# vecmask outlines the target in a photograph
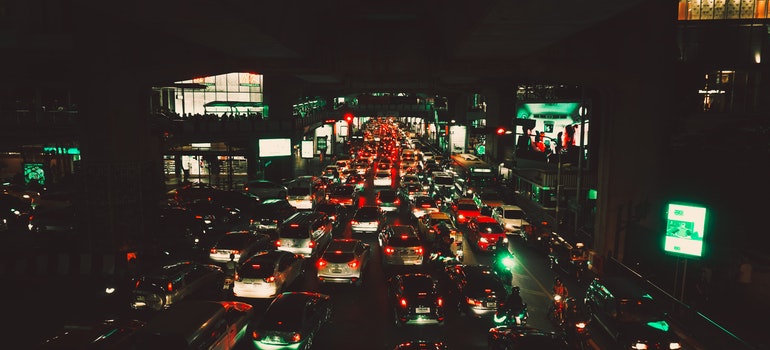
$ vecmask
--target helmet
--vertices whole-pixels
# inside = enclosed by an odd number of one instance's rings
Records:
[[[559,277],[555,277],[554,279],[554,283],[557,284],[561,284],[561,281]]]
[[[512,289],[512,294],[519,294],[520,292],[520,287],[516,286],[513,286]]]

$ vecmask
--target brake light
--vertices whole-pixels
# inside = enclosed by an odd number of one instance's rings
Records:
[[[294,333],[292,336],[292,342],[299,342],[301,339],[301,334],[299,333]]]
[[[390,255],[394,253],[395,251],[395,249],[393,247],[387,246],[384,249],[384,251],[386,255]]]
[[[396,198],[398,199],[395,199],[394,204],[398,205],[399,203],[400,205],[400,199]]]
[[[217,249],[212,247],[210,250],[210,254],[215,254],[217,253]]]
[[[314,248],[316,246],[316,242],[311,240],[308,244],[309,249],[310,248]]]
[[[443,305],[443,298],[439,297],[438,297],[436,302],[437,304],[437,306],[442,307]]]
[[[354,269],[358,267],[359,267],[359,262],[357,260],[353,260],[348,263],[348,265],[350,268],[354,268]]]
[[[256,331],[252,331],[252,334],[251,335],[253,340],[258,340],[260,336],[260,334]]]
[[[400,306],[404,308],[406,308],[408,304],[406,298],[401,298],[400,301]]]
[[[326,261],[322,259],[318,259],[316,264],[319,269],[323,268],[328,264],[327,261]]]
[[[173,292],[173,286],[172,282],[168,282],[166,287],[167,291],[171,292],[172,290]]]
[[[376,201],[377,204],[381,204],[382,202],[382,200],[378,198]]]
[[[423,253],[423,249],[422,247],[418,247],[415,251],[417,252],[415,253],[422,255]]]
[[[351,220],[351,225],[357,225],[359,222],[355,220]]]
[[[270,276],[266,278],[264,278],[264,280],[265,282],[272,283],[275,281],[275,276]]]
[[[275,243],[274,243],[276,247],[280,247],[281,246],[281,242],[280,240],[276,240]]]

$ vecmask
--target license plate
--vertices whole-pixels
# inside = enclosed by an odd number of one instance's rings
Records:
[[[428,307],[417,307],[416,309],[416,313],[422,314],[426,313],[430,313],[430,308]]]
[[[494,302],[487,302],[486,305],[487,308],[494,308],[496,307],[496,303]]]
[[[330,272],[337,274],[341,273],[343,272],[339,269],[334,269]]]
[[[138,296],[135,296],[135,300],[139,302],[143,302],[145,300],[144,296],[140,295],[136,295]]]

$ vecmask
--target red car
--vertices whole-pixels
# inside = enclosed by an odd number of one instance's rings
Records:
[[[482,251],[492,251],[499,240],[507,242],[506,231],[496,220],[490,216],[478,216],[468,221],[467,241]]]
[[[466,198],[458,199],[457,202],[451,206],[454,218],[458,226],[467,224],[469,219],[472,218],[477,217],[481,215],[480,209],[476,203],[472,199]]]

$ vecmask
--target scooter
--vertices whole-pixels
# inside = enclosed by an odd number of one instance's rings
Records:
[[[504,283],[508,284],[512,283],[513,275],[513,269],[515,261],[513,256],[510,252],[506,251],[496,251],[494,256],[493,267],[494,272]]]
[[[565,302],[561,295],[555,293],[551,306],[549,306],[547,313],[547,318],[557,326],[560,327],[564,327],[565,318],[564,311],[566,308]]]
[[[524,302],[521,307],[513,308],[500,308],[499,306],[493,317],[493,320],[496,326],[503,326],[507,325],[524,326],[527,324],[528,316],[527,306]]]

